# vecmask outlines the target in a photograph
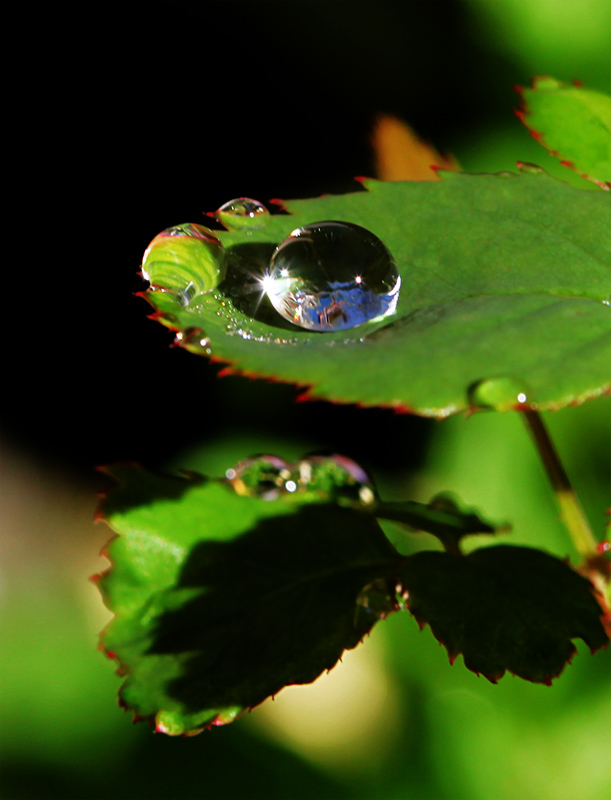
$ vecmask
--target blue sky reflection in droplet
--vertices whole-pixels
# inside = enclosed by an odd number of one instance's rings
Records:
[[[334,221],[325,221],[311,224],[295,230],[275,250],[267,273],[260,282],[274,308],[288,321],[306,329],[323,332],[349,329],[373,320],[395,313],[401,282],[394,259],[382,241],[368,230],[350,223]]]

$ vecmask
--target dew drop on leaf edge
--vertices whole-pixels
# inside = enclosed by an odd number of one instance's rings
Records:
[[[189,223],[169,227],[156,236],[150,243],[144,253],[141,269],[143,277],[148,280],[153,290],[169,291],[177,295],[181,303],[186,306],[196,297],[214,290],[223,279],[225,272],[225,252],[222,244],[212,231],[204,226]]]
[[[525,383],[511,376],[497,376],[480,381],[473,385],[468,392],[469,400],[473,406],[483,408],[491,408],[499,410],[509,410],[520,406],[524,406],[533,402],[532,393]]]
[[[263,281],[263,287],[271,303],[281,316],[290,322],[308,330],[327,332],[348,329],[395,313],[398,300],[401,281],[393,256],[380,239],[366,229],[351,223],[335,221],[323,221],[310,224],[294,230],[275,250]]]

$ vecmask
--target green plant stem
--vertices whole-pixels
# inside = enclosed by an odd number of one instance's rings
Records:
[[[541,416],[538,411],[524,410],[522,415],[536,445],[556,496],[562,518],[579,553],[585,558],[591,557],[596,551],[598,543],[591,529],[583,510]]]

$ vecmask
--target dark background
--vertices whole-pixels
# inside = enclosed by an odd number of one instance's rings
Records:
[[[133,294],[144,286],[137,274],[144,247],[162,229],[184,221],[207,222],[201,215],[233,197],[292,198],[355,190],[354,176],[375,174],[370,137],[376,113],[396,113],[441,150],[455,150],[474,133],[510,122],[517,99],[512,86],[531,77],[507,55],[492,48],[471,5],[439,0],[432,2],[249,2],[151,3],[139,13],[84,9],[75,15],[56,12],[20,25],[27,75],[15,100],[20,175],[20,245],[12,273],[6,362],[11,379],[2,401],[1,429],[5,438],[77,472],[105,462],[134,458],[154,466],[213,432],[256,424],[259,431],[312,430],[326,446],[391,468],[405,461],[405,451],[379,447],[378,431],[391,424],[399,441],[409,440],[415,460],[428,425],[376,409],[366,413],[321,403],[295,405],[293,388],[233,378],[216,381],[218,367],[169,345],[173,335],[145,317],[151,309]]]

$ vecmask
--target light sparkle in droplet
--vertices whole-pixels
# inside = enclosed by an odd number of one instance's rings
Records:
[[[258,229],[265,226],[270,218],[269,212],[265,206],[258,201],[251,198],[243,197],[239,197],[224,203],[215,213],[216,218],[229,230],[245,230],[246,232]]]
[[[324,220],[295,230],[277,247],[271,259],[268,272],[262,283],[269,300],[281,316],[296,325],[311,330],[324,332],[348,329],[395,313],[399,295],[401,280],[393,257],[381,240],[368,230],[351,223]]]

